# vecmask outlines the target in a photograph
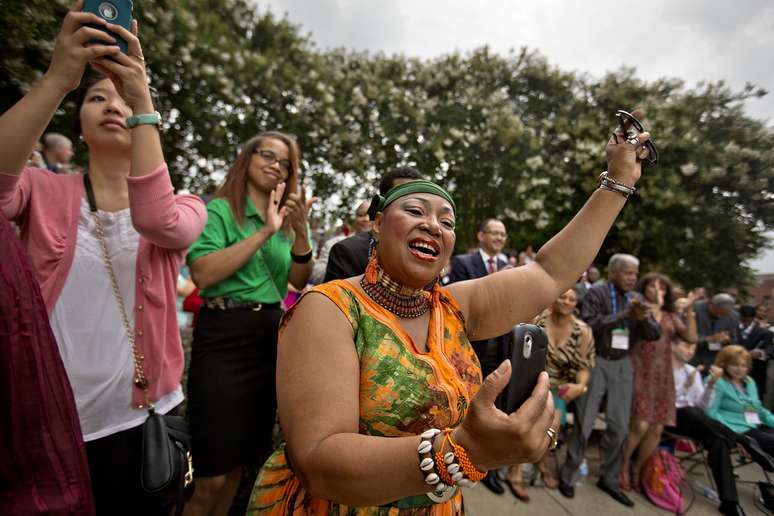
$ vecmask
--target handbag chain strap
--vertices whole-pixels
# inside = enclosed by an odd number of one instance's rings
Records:
[[[135,340],[135,334],[130,324],[126,309],[120,290],[108,248],[101,219],[97,213],[96,201],[88,174],[84,174],[84,186],[91,211],[94,218],[97,237],[101,248],[104,263],[111,281],[112,291],[117,303],[122,320],[131,348],[134,367],[134,373],[133,384],[138,388],[143,390],[145,401],[144,408],[153,409],[153,405],[150,400],[149,383],[144,373],[143,364],[144,357],[137,348]]]

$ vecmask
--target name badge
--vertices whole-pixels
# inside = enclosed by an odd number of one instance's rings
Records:
[[[761,421],[758,412],[754,410],[750,409],[745,409],[745,419],[748,424],[760,425]]]
[[[612,331],[612,337],[611,348],[618,350],[629,350],[629,331],[625,329],[617,329]]]
[[[722,344],[721,342],[711,341],[707,341],[708,349],[711,351],[718,351],[722,348]]]

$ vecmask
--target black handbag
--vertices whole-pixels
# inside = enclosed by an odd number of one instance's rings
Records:
[[[91,212],[94,216],[96,233],[101,247],[103,258],[131,348],[134,365],[134,385],[143,390],[145,397],[145,406],[148,410],[148,416],[142,427],[141,465],[140,484],[143,490],[149,494],[158,496],[176,504],[175,514],[181,516],[186,499],[186,489],[193,484],[193,473],[191,449],[191,438],[186,421],[181,416],[157,414],[149,396],[149,384],[144,374],[141,356],[136,347],[134,332],[130,324],[109,253],[101,220],[97,214],[96,201],[88,174],[84,174],[84,186]]]
[[[150,407],[148,417],[143,425],[141,467],[141,487],[147,492],[175,502],[177,515],[181,514],[186,500],[186,488],[192,484],[193,478],[191,447],[191,438],[185,418],[179,416],[158,414]]]

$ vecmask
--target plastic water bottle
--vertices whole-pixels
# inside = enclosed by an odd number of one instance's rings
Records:
[[[589,473],[589,469],[588,464],[585,458],[584,459],[579,468],[579,474],[580,476],[578,480],[576,485],[581,485],[586,479]]]
[[[709,486],[698,481],[694,479],[694,484],[696,488],[700,491],[703,496],[708,499],[715,502],[719,501],[719,498],[717,492]]]

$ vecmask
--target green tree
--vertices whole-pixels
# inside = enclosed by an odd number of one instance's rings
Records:
[[[613,252],[630,252],[643,258],[643,270],[663,270],[688,287],[703,285],[714,289],[744,285],[752,272],[741,264],[764,246],[763,232],[774,227],[774,134],[760,122],[743,114],[743,101],[766,92],[751,86],[736,92],[721,83],[688,88],[678,78],[645,82],[631,69],[623,69],[597,79],[559,70],[534,51],[523,49],[499,55],[486,48],[427,60],[340,50],[321,52],[287,20],[261,14],[246,0],[163,0],[135,3],[152,84],[158,90],[160,110],[165,114],[165,152],[176,186],[197,190],[220,179],[242,143],[257,132],[277,128],[297,135],[303,151],[306,184],[322,198],[314,217],[328,221],[347,215],[358,201],[371,195],[381,173],[395,165],[412,165],[451,188],[459,204],[458,251],[474,242],[478,221],[496,215],[508,225],[512,246],[541,245],[569,220],[591,193],[604,166],[604,145],[615,123],[614,112],[620,108],[643,106],[661,154],[660,166],[646,168],[637,196],[632,198],[607,239],[597,261],[603,264]],[[6,45],[0,60],[0,106],[6,110],[46,69],[53,39],[68,5],[64,0],[12,2],[0,12],[0,32]],[[52,129],[66,132],[75,113],[67,102],[52,122]]]

